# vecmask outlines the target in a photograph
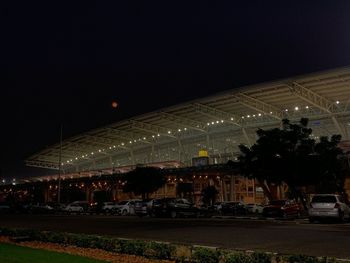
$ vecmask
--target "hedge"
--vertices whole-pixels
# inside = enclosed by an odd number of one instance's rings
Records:
[[[37,241],[56,243],[64,245],[69,245],[86,248],[96,248],[123,254],[127,254],[141,256],[152,259],[169,260],[176,260],[176,262],[214,263],[292,263],[335,263],[335,259],[325,257],[321,258],[303,255],[291,255],[287,256],[275,255],[259,252],[247,253],[234,251],[230,251],[198,246],[194,247],[186,245],[174,245],[165,243],[150,241],[134,240],[94,235],[66,233],[62,232],[40,231],[25,229],[18,229],[4,228],[0,227],[0,236],[19,237]]]

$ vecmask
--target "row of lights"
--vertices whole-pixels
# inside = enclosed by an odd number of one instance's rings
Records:
[[[224,123],[224,120],[219,120],[221,121],[218,120],[216,121],[209,122],[208,121],[207,126],[214,125],[222,123]],[[230,119],[233,120],[233,118]]]
[[[252,118],[256,117],[260,117],[263,115],[260,113],[256,114],[250,115],[249,114],[245,116],[241,116],[242,119],[247,118],[254,117]],[[298,106],[295,106],[294,109],[294,111],[298,111],[302,108]],[[335,104],[338,104],[336,105],[340,104],[340,101],[336,100],[338,101],[335,101]],[[283,110],[285,111],[283,112],[289,112],[289,109],[287,108]],[[307,104],[305,107],[305,109],[309,110],[308,109],[310,108]],[[270,110],[270,114],[273,114],[272,110],[271,112]],[[233,120],[233,118],[230,119]]]
[[[142,137],[142,138],[131,140],[130,139],[129,144],[138,143],[136,142],[145,141],[147,140],[147,137]],[[117,146],[115,145],[109,147],[109,150],[116,149],[114,148],[121,147],[125,146],[125,143],[123,142]],[[182,129],[180,128],[176,131],[178,132],[186,131],[188,130],[186,127]],[[158,134],[150,136],[153,138],[153,139],[157,137],[158,137],[162,136],[158,133]],[[67,160],[66,163],[68,164],[72,163],[75,160],[71,159],[69,160]],[[89,154],[85,154],[80,157],[82,158],[88,158]],[[99,149],[98,152],[100,153],[105,152],[105,149]],[[170,130],[167,131],[168,134],[172,134],[172,131]],[[95,153],[96,152],[91,152],[90,155],[94,155]],[[77,160],[80,158],[78,157],[73,158],[76,160]],[[65,163],[61,163],[61,165],[64,165]]]
[[[261,117],[262,116],[261,112],[256,114],[249,114],[245,116],[241,116],[242,119],[249,118]],[[216,121],[208,122],[207,125],[208,126],[224,123],[224,120],[218,120]],[[131,139],[128,144],[136,143],[143,140],[143,141],[147,140],[147,136],[142,138],[136,139],[132,141]],[[295,106],[293,111],[299,111],[301,108],[299,106]],[[178,128],[180,129],[177,130],[178,132],[187,131],[187,128],[182,129]],[[152,135],[152,138],[160,137],[161,136],[159,133],[155,135]],[[119,143],[118,147],[122,147],[126,145],[123,141],[120,145]],[[117,146],[115,145],[109,147],[110,150],[115,149]],[[82,158],[87,158],[89,154],[85,154],[80,157]],[[68,164],[73,162],[73,159],[71,159],[66,161]],[[98,152],[100,153],[105,151],[105,149],[99,149]],[[340,104],[340,100],[336,100],[338,101],[335,101],[335,104]],[[285,108],[284,112],[289,112],[289,108]],[[168,134],[172,134],[172,130],[168,130],[167,132]],[[307,106],[306,104],[305,109],[309,109],[309,108],[308,104]],[[92,152],[91,151],[90,155],[94,155],[96,153]],[[75,157],[75,161],[76,160],[80,159],[77,157]],[[235,118],[231,117],[231,121],[235,120],[233,119]],[[273,114],[272,110],[269,114]],[[61,164],[64,165],[64,163]]]

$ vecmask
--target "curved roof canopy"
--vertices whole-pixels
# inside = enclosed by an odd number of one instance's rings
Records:
[[[272,82],[248,86],[228,91],[135,117],[77,135],[63,141],[62,148],[62,168],[66,171],[84,171],[138,164],[142,164],[174,160],[179,161],[185,165],[190,165],[192,157],[196,157],[199,150],[206,149],[215,164],[235,158],[238,152],[238,145],[242,143],[249,145],[255,142],[256,137],[255,132],[257,128],[265,128],[278,127],[284,117],[297,122],[302,116],[310,119],[310,126],[316,139],[320,136],[335,134],[341,134],[344,140],[348,140],[350,132],[350,68],[342,68],[323,72],[295,77]],[[25,163],[30,166],[55,169],[59,167],[60,144],[55,144],[28,158]]]

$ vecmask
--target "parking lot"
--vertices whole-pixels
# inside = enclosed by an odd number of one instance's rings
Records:
[[[334,256],[340,258],[350,258],[350,252],[348,248],[350,241],[350,223],[343,223],[311,224],[305,219],[288,220],[268,219],[264,220],[252,217],[235,218],[231,217],[201,218],[157,218],[129,216],[101,215],[45,215],[16,214],[12,215],[0,215],[0,226],[30,228],[44,230],[60,231],[106,235],[128,238],[165,241],[229,248],[260,250],[284,253],[302,253],[312,255]]]

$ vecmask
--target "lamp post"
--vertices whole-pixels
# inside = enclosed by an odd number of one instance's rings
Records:
[[[61,122],[60,129],[60,140],[59,157],[59,165],[58,182],[58,186],[57,201],[59,205],[61,201],[61,177],[62,159],[62,137],[63,129],[63,125]]]

